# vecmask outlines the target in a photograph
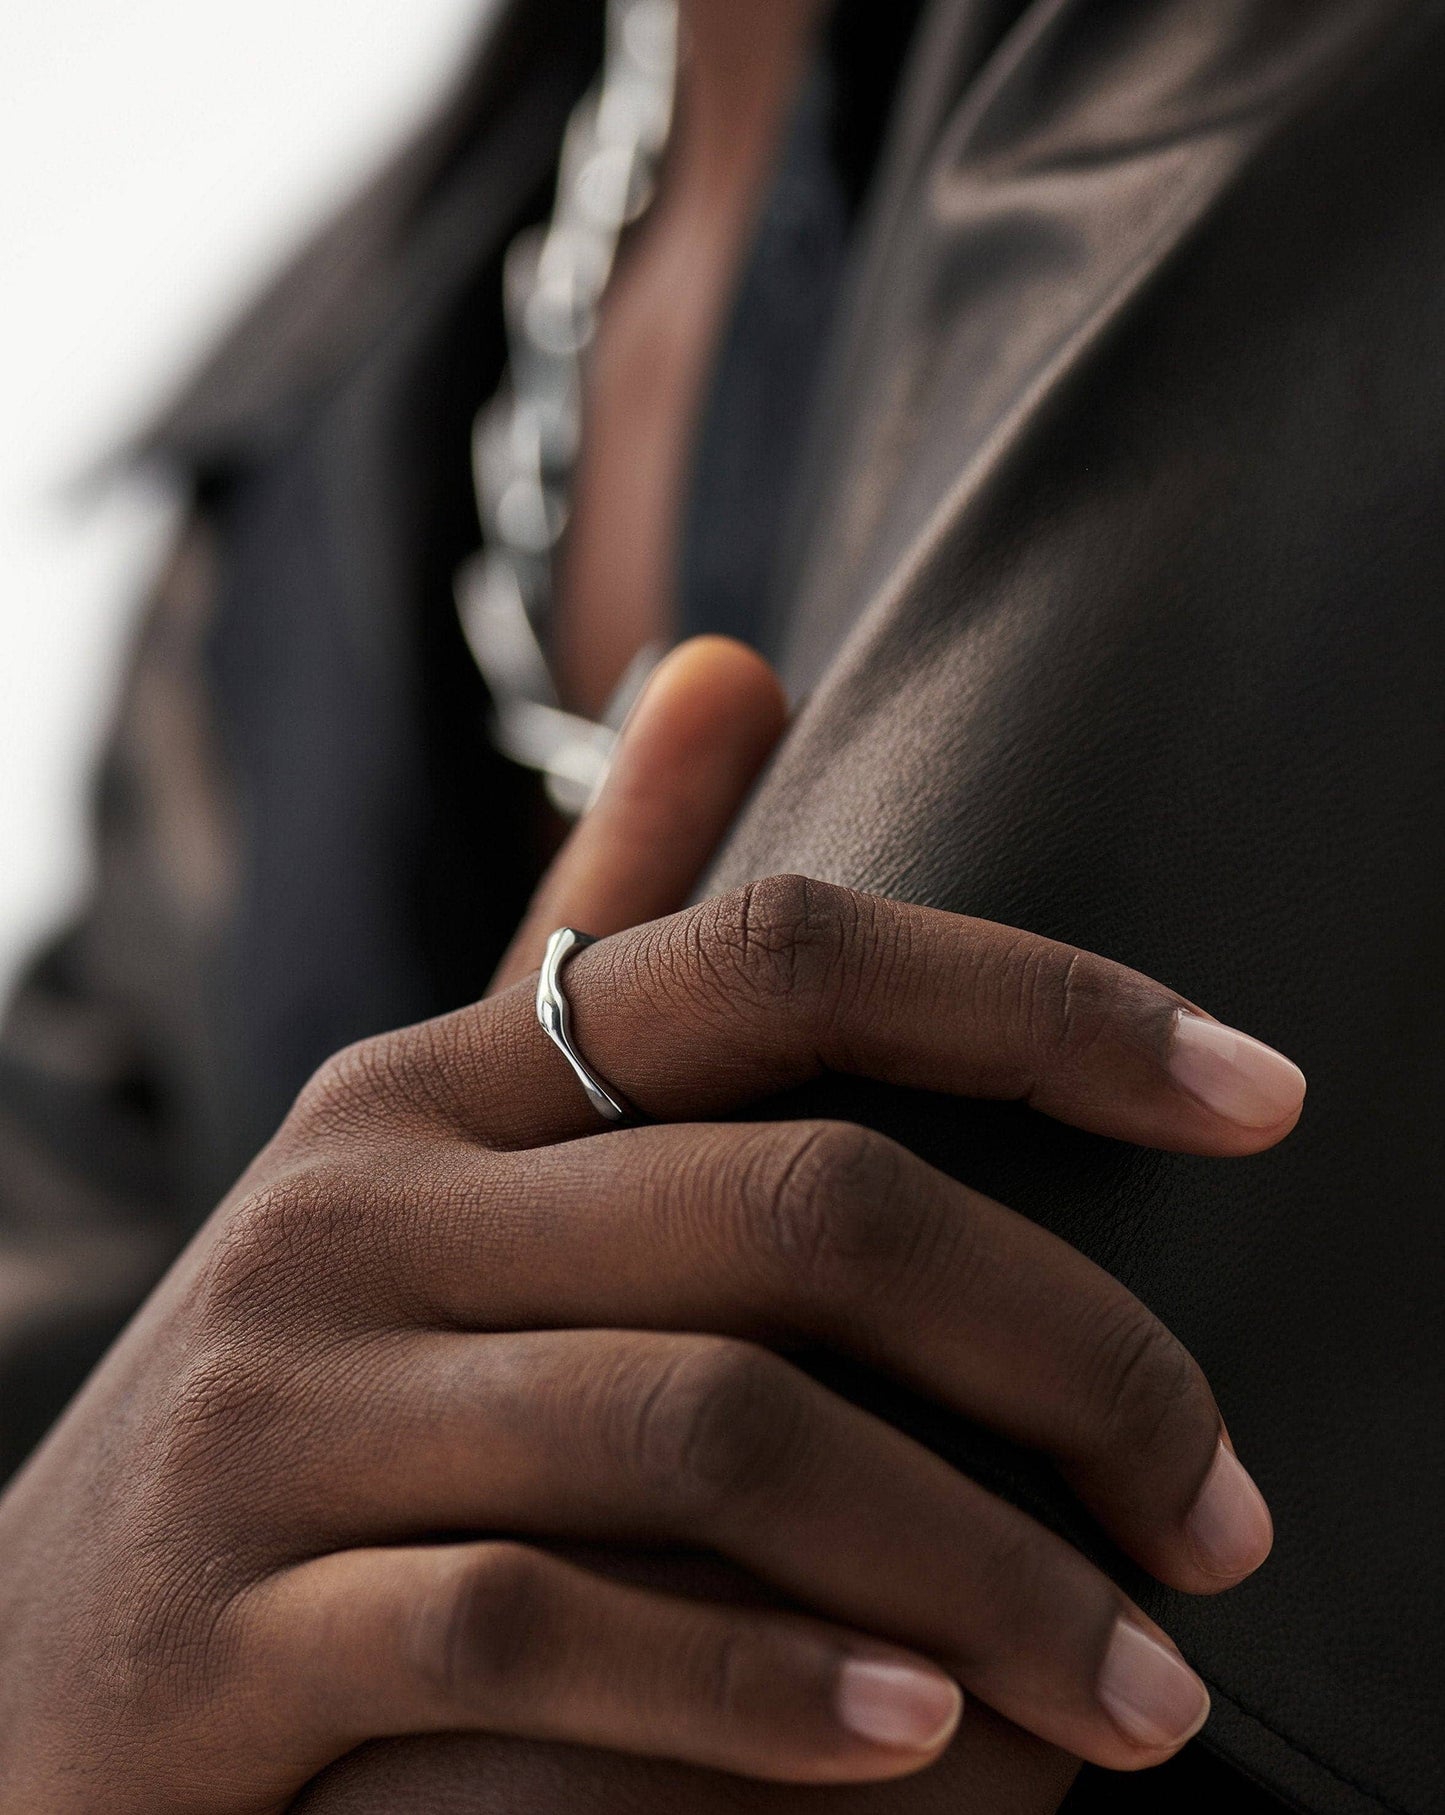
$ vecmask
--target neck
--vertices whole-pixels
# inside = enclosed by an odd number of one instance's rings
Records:
[[[827,0],[681,0],[682,52],[672,164],[677,180],[691,189],[713,192],[721,202],[728,194],[751,200],[761,171],[770,158],[781,121],[798,84],[817,23],[827,8]]]

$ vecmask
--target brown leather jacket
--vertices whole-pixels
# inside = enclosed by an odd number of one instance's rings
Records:
[[[962,1107],[833,1084],[810,1100],[878,1124],[1065,1234],[1125,1279],[1201,1357],[1277,1515],[1277,1554],[1254,1582],[1220,1600],[1192,1603],[1130,1580],[1212,1683],[1210,1746],[1290,1802],[1323,1815],[1425,1815],[1443,1802],[1441,1162],[1445,676],[1445,2],[1417,0],[931,0],[876,184],[789,545],[785,670],[803,709],[716,873],[720,882],[787,868],[1035,928],[1150,971],[1298,1057],[1313,1085],[1304,1125],[1277,1154],[1227,1167],[1121,1149],[998,1107]],[[589,0],[521,0],[505,9],[452,102],[249,318],[151,441],[193,491],[193,517],[143,628],[99,792],[96,890],[83,920],[36,963],[13,1005],[0,1059],[0,1371],[6,1455],[16,1460],[320,1057],[353,1036],[451,1007],[480,989],[533,872],[527,783],[493,757],[449,602],[449,573],[476,537],[465,475],[468,419],[498,372],[497,255],[514,227],[541,210],[562,119],[596,59]],[[1029,1463],[891,1397],[887,1409],[1098,1549],[1063,1496]]]

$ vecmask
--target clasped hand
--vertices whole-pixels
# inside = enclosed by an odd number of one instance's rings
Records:
[[[780,727],[778,695],[754,658],[708,643],[675,655],[637,715],[607,790],[548,880],[493,996],[440,1020],[363,1042],[325,1065],[0,1505],[0,1802],[5,1810],[225,1815],[277,1810],[339,1755],[376,1736],[471,1730],[574,1740],[790,1782],[862,1781],[917,1770],[948,1744],[964,1691],[1074,1755],[1120,1769],[1164,1759],[1204,1718],[1204,1690],[1162,1633],[1071,1546],[789,1362],[795,1344],[837,1349],[1049,1457],[1121,1548],[1166,1584],[1202,1594],[1228,1587],[1263,1561],[1269,1514],[1229,1448],[1205,1377],[1175,1338],[1116,1281],[1052,1235],[856,1125],[719,1120],[828,1069],[959,1096],[1023,1099],[1043,1113],[1121,1141],[1230,1156],[1271,1146],[1297,1119],[1303,1083],[1289,1063],[1121,966],[1023,932],[785,876],[673,913]],[[533,1016],[531,971],[546,932],[565,919],[614,936],[576,956],[565,973],[580,1045],[652,1120],[606,1132]],[[729,1606],[615,1580],[560,1552],[581,1542],[718,1552],[789,1604]]]

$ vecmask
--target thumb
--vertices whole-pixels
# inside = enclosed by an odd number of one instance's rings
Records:
[[[509,986],[539,966],[549,934],[567,924],[600,937],[672,912],[684,904],[785,726],[788,705],[777,677],[764,659],[737,641],[708,635],[683,643],[659,664],[623,728],[603,787],[545,875],[492,982],[493,991]]]

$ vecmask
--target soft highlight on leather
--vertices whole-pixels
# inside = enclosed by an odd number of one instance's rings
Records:
[[[799,523],[784,672],[805,700],[795,728],[711,881],[718,887],[784,868],[1047,932],[1148,971],[1298,1060],[1312,1087],[1302,1126],[1277,1154],[1225,1165],[1133,1153],[1044,1126],[1024,1110],[926,1106],[851,1087],[808,1099],[898,1132],[940,1165],[1048,1223],[1114,1270],[1195,1349],[1277,1520],[1276,1553],[1256,1580],[1214,1602],[1138,1590],[1214,1687],[1209,1743],[1277,1792],[1318,1811],[1432,1810],[1442,1794],[1441,1322],[1442,862],[1445,477],[1438,444],[1445,415],[1445,9],[1436,4],[1067,1],[1033,6],[979,67],[970,8],[935,7],[878,205],[814,459],[810,506]],[[1073,1523],[1050,1484],[918,1413],[931,1438]]]
[[[1303,1810],[1427,1815],[1442,1805],[1441,1266],[1445,558],[1445,0],[930,0],[875,195],[775,610],[801,715],[714,880],[791,869],[1023,925],[1139,966],[1300,1061],[1312,1087],[1302,1126],[1276,1154],[1228,1164],[1141,1154],[1049,1126],[1022,1109],[907,1100],[838,1084],[811,1105],[889,1126],[926,1156],[1064,1233],[1126,1280],[1197,1352],[1276,1518],[1278,1546],[1259,1578],[1214,1602],[1174,1599],[1128,1577],[1214,1685],[1208,1745]],[[152,438],[194,492],[193,521],[140,640],[99,792],[96,897],[77,927],[31,967],[0,1042],[0,1247],[13,1293],[0,1318],[0,1456],[12,1467],[325,1054],[351,1038],[448,1009],[480,991],[525,898],[530,798],[485,744],[483,695],[455,631],[450,574],[476,540],[466,467],[469,418],[501,367],[498,258],[513,230],[545,207],[562,121],[596,65],[595,0],[511,0],[440,116],[252,315]],[[856,1373],[846,1385],[1094,1545],[1041,1471]],[[204,888],[177,888],[176,832],[209,857]]]

